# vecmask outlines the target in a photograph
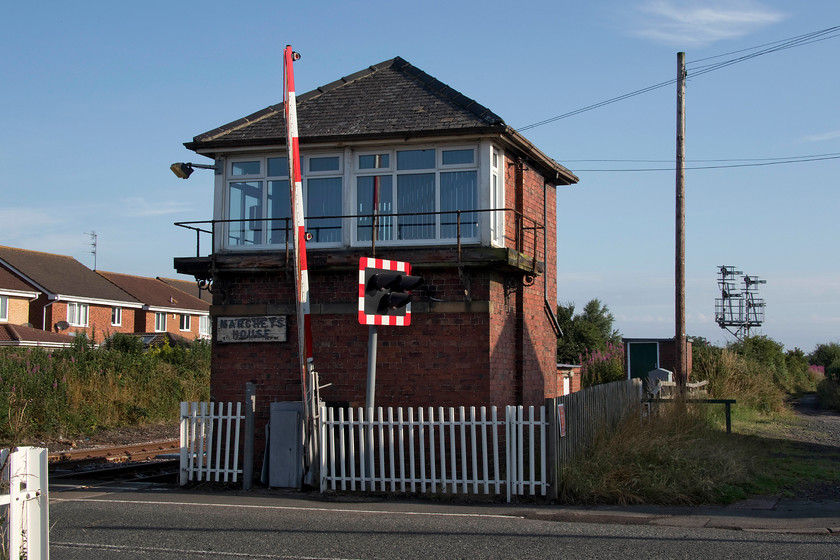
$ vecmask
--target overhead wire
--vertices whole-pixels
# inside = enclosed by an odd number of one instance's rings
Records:
[[[804,156],[794,156],[787,158],[768,158],[752,160],[694,160],[695,162],[734,161],[743,161],[751,163],[737,163],[718,165],[694,165],[685,167],[686,170],[699,170],[724,169],[746,167],[755,167],[798,163],[819,161],[840,159],[840,153],[833,153],[831,154],[823,154]],[[642,172],[665,171],[676,171],[675,165],[668,167],[646,168],[602,169],[575,169],[575,173],[584,172]],[[664,160],[578,160],[581,161],[603,161],[651,163],[661,162],[664,163]]]
[[[840,36],[840,26],[832,27],[769,43],[701,59],[687,63],[687,67],[693,64],[744,52],[760,50],[749,54],[712,64],[701,66],[689,73],[689,78],[701,75],[764,55],[833,38]],[[677,79],[672,79],[608,99],[533,123],[517,128],[519,132],[531,129],[586,112],[656,90],[676,83]]]

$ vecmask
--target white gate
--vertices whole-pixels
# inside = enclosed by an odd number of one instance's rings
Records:
[[[509,502],[512,495],[537,494],[545,495],[547,490],[546,443],[548,432],[544,406],[540,408],[539,419],[534,418],[534,407],[529,407],[527,418],[523,407],[507,406],[504,420],[499,420],[496,407],[480,409],[459,407],[457,416],[454,408],[405,409],[377,408],[375,414],[366,414],[364,409],[337,409],[322,408],[320,415],[321,453],[321,490],[344,490],[501,495],[504,487]]]
[[[0,465],[2,465],[2,492],[0,492],[0,508],[3,512],[3,548],[2,552],[4,557],[9,558],[33,560],[48,560],[49,554],[48,471],[48,449],[29,447],[19,447],[13,451],[6,449],[0,450]]]
[[[238,476],[244,471],[239,466],[240,426],[244,416],[242,412],[242,403],[235,403],[236,408],[233,412],[234,403],[211,403],[181,402],[180,440],[180,486],[193,481],[238,482]]]

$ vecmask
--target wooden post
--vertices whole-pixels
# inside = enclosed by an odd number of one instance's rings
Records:
[[[255,427],[255,409],[256,389],[255,384],[251,382],[247,382],[245,391],[246,395],[245,404],[245,429],[244,446],[243,469],[243,490],[251,490],[253,483],[254,459]]]
[[[685,53],[677,53],[678,61],[677,98],[676,203],[676,240],[675,277],[675,337],[676,355],[675,374],[680,391],[684,390],[687,379],[685,308],[685,75]]]
[[[548,427],[547,432],[548,437],[547,456],[547,462],[548,475],[547,479],[548,487],[548,498],[550,502],[556,501],[559,496],[558,479],[559,481],[559,421],[557,413],[557,398],[548,398],[544,400],[547,414]]]

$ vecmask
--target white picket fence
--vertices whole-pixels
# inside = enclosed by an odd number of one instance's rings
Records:
[[[180,486],[195,481],[236,482],[243,471],[239,464],[240,432],[241,421],[245,418],[242,412],[242,403],[181,402],[180,440]]]
[[[419,409],[388,408],[387,413],[380,407],[366,415],[365,409],[342,409],[321,408],[320,419],[321,449],[321,491],[333,490],[501,495],[504,489],[508,501],[515,495],[545,495],[547,490],[546,443],[548,431],[544,407],[540,407],[539,418],[535,418],[535,407],[529,407],[527,417],[523,407],[507,406],[504,419],[498,419],[497,409],[482,407],[477,412],[475,407],[459,407],[457,416],[454,407]]]
[[[0,453],[0,465],[2,465],[2,490],[0,494],[0,508],[3,522],[2,556],[8,558],[35,560],[49,560],[48,459],[48,449],[29,447],[19,447],[12,451],[4,448]]]

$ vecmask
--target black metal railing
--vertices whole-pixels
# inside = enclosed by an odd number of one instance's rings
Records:
[[[542,245],[540,237],[545,235],[545,225],[512,209],[503,209],[465,210],[434,212],[390,213],[320,216],[306,217],[306,236],[316,243],[334,243],[342,239],[341,233],[345,227],[357,227],[354,246],[362,246],[369,241],[374,255],[378,242],[385,242],[389,248],[411,246],[419,242],[434,242],[441,245],[456,245],[459,263],[463,244],[480,242],[482,226],[478,214],[490,214],[490,221],[500,214],[512,216],[514,220],[498,220],[499,228],[503,222],[505,230],[502,235],[506,246],[533,257],[535,263]],[[282,249],[288,255],[292,249],[293,237],[291,218],[250,218],[175,222],[175,226],[196,232],[196,257],[202,257],[201,243],[203,234],[209,235],[212,248],[220,233],[223,251],[252,248],[256,250]],[[340,232],[337,237],[329,234],[336,231]],[[241,223],[242,227],[230,227]]]

